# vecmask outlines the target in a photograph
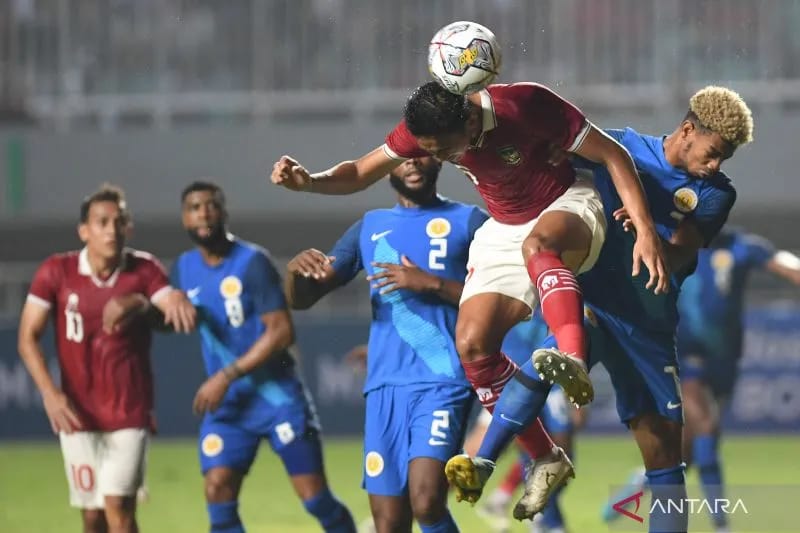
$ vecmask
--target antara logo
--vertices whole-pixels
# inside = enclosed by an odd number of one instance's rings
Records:
[[[720,514],[734,514],[738,512],[750,514],[742,499],[733,500],[725,498],[708,499],[702,498],[685,498],[683,499],[657,499],[653,501],[649,509],[649,514],[656,512],[660,514],[695,514],[708,513],[713,515]],[[638,514],[644,491],[640,491],[617,502],[612,505],[613,510],[627,517],[640,523],[644,523],[644,518]],[[631,511],[625,508],[630,502],[635,502],[635,508]]]

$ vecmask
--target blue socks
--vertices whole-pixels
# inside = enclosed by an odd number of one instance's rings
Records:
[[[718,437],[714,435],[699,435],[694,438],[692,444],[692,453],[694,462],[698,469],[701,482],[706,499],[712,502],[723,497],[723,482],[721,468],[718,453]],[[711,520],[717,528],[727,526],[727,516],[723,513],[714,513],[716,506],[712,506]]]
[[[243,533],[245,532],[238,513],[238,501],[231,501],[219,503],[207,503],[207,510],[211,525],[210,528],[211,533]]]
[[[645,472],[652,495],[649,528],[649,533],[686,533],[688,526],[688,506],[685,501],[687,497],[684,476],[685,465],[681,464],[672,468],[649,470]]]
[[[310,499],[303,501],[303,504],[308,513],[314,516],[320,523],[326,533],[356,533],[356,527],[352,516],[347,508],[335,498],[328,488],[325,488]]]
[[[495,461],[515,436],[536,419],[544,407],[551,385],[541,380],[533,366],[532,360],[528,360],[517,373],[506,385],[499,398],[494,410],[494,415],[478,452],[479,457]]]
[[[445,516],[437,522],[433,524],[426,525],[418,522],[418,524],[422,533],[459,533],[459,530],[448,509]]]

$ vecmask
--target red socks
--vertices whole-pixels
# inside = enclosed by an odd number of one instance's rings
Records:
[[[518,370],[518,366],[503,353],[496,353],[471,361],[462,361],[466,376],[476,393],[481,404],[491,413],[505,385],[515,374]],[[517,436],[517,440],[526,452],[534,459],[542,457],[550,453],[554,445],[551,439],[543,427],[539,419],[538,419]]]
[[[524,475],[523,472],[523,466],[522,461],[516,460],[509,469],[505,476],[498,487],[498,489],[504,493],[509,495],[513,494],[516,488],[522,483]]]
[[[582,294],[575,276],[565,265],[557,253],[549,251],[544,251],[533,255],[527,261],[527,268],[530,278],[537,288],[544,319],[556,339],[559,350],[575,356],[585,361],[586,357],[586,342],[583,325],[583,307]]]
[[[504,354],[499,352],[471,361],[462,361],[466,376],[476,393],[481,404],[491,412],[506,383],[514,376],[518,369],[517,365]]]

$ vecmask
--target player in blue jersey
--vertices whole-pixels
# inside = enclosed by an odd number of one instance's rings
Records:
[[[286,291],[293,308],[307,309],[325,294],[351,281],[363,269],[371,285],[372,320],[369,338],[365,386],[366,408],[363,487],[367,490],[377,532],[411,531],[412,516],[424,533],[459,531],[446,506],[448,487],[443,471],[445,461],[462,447],[466,421],[474,395],[460,363],[454,339],[458,303],[463,288],[469,246],[476,229],[488,218],[480,208],[444,199],[436,194],[436,181],[442,164],[428,156],[405,161],[390,173],[390,183],[400,196],[396,207],[369,211],[342,236],[328,255],[313,249],[302,252],[290,262]]]
[[[765,270],[800,286],[800,258],[787,251],[779,251],[766,239],[734,229],[724,228],[708,248],[700,251],[695,272],[684,282],[678,302],[680,317],[677,339],[683,405],[685,420],[683,438],[685,463],[696,463],[706,499],[711,502],[724,497],[723,477],[720,458],[718,454],[720,433],[719,414],[734,388],[738,371],[738,363],[742,354],[744,293],[749,275],[755,270]],[[714,526],[717,532],[728,531],[727,516],[723,512],[713,513],[717,506],[710,506]],[[632,494],[644,488],[647,480],[633,475],[625,493]],[[604,514],[607,519],[614,518],[616,514],[607,510]]]
[[[630,429],[640,449],[654,501],[685,498],[684,468],[681,451],[682,411],[674,337],[678,319],[677,294],[682,279],[692,269],[698,251],[717,235],[737,197],[729,179],[720,170],[720,165],[752,137],[752,115],[744,102],[735,92],[719,87],[707,87],[691,97],[686,117],[672,133],[663,137],[644,136],[631,129],[607,131],[630,151],[645,188],[656,227],[665,244],[673,274],[670,293],[657,295],[647,291],[641,278],[629,276],[631,265],[627,255],[634,242],[622,205],[605,171],[595,167],[596,185],[602,197],[609,226],[604,247],[594,268],[579,279],[588,311],[586,320],[591,363],[602,362],[609,372],[617,397],[617,407],[620,418]],[[479,491],[487,480],[485,462],[492,463],[514,434],[541,412],[556,366],[548,368],[546,377],[527,362],[502,393],[478,457],[466,460],[462,457],[451,458],[464,472],[454,480]],[[526,493],[513,512],[517,518],[530,517],[543,508],[547,494],[529,479],[526,483]],[[657,512],[667,504],[661,503],[650,516],[650,531],[686,531],[686,515]],[[544,345],[553,345],[552,337]]]
[[[350,512],[332,494],[326,483],[318,424],[313,406],[295,369],[295,362],[289,350],[294,341],[294,328],[283,292],[280,277],[265,249],[235,237],[227,231],[227,214],[223,191],[214,183],[194,182],[182,192],[182,222],[196,248],[181,255],[173,267],[174,284],[185,291],[198,309],[198,327],[208,378],[198,390],[193,405],[195,412],[203,415],[199,438],[199,453],[212,532],[235,533],[245,531],[238,513],[238,497],[242,482],[254,460],[261,440],[267,440],[283,462],[294,489],[308,512],[315,517],[327,533],[354,533],[356,529]]]

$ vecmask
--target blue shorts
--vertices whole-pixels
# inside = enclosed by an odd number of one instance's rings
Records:
[[[230,402],[227,398],[216,412],[206,414],[200,426],[198,449],[202,474],[215,467],[228,467],[246,474],[253,462],[262,439],[269,441],[274,452],[279,455],[289,476],[322,473],[323,469],[319,426],[312,402],[306,393],[301,381],[293,379],[281,382],[281,387],[286,395],[283,403],[277,406],[269,404],[257,396],[249,398],[239,397]]]
[[[589,365],[602,363],[608,372],[616,394],[617,410],[621,421],[627,425],[634,418],[642,414],[655,412],[668,419],[683,424],[683,416],[679,377],[679,367],[676,355],[674,335],[670,333],[646,332],[636,328],[612,315],[592,307],[587,309],[585,324],[590,343],[589,352]]]
[[[681,367],[681,379],[685,381],[692,380],[699,380],[709,385],[715,396],[720,397],[729,396],[733,392],[738,376],[739,361],[741,357],[743,344],[743,335],[740,328],[706,328],[703,334],[691,331],[688,327],[678,327],[677,344],[679,360]]]
[[[362,485],[370,495],[401,496],[407,494],[408,476],[408,465],[414,458],[425,457],[432,458],[444,463],[462,450],[467,420],[472,406],[474,395],[470,387],[442,384],[421,384],[401,386],[385,386],[366,392],[366,414],[364,444],[364,473]]]

